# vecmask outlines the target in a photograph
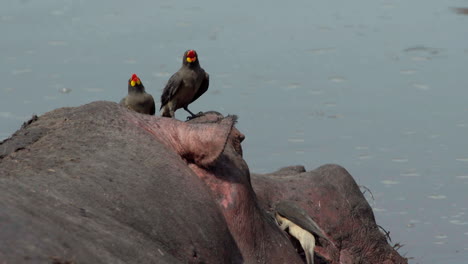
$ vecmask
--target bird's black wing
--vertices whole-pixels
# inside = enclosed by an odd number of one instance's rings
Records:
[[[171,76],[166,85],[161,96],[161,105],[160,110],[164,107],[177,92],[182,83],[182,79],[179,74],[179,72],[177,72]]]
[[[203,72],[205,75],[205,77],[202,82],[197,92],[192,99],[190,103],[194,102],[196,100],[208,90],[209,84],[209,74],[205,72]]]
[[[299,207],[295,203],[288,201],[283,201],[280,201],[276,207],[276,211],[281,215],[297,225],[313,234],[323,238],[329,241],[329,239],[325,236],[324,231],[320,228],[316,222],[312,220],[305,210]]]
[[[150,110],[150,115],[154,115],[155,113],[155,105],[153,97],[150,95],[150,105],[151,103]]]

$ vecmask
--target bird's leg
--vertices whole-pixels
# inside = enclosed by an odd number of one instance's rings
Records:
[[[197,116],[191,112],[188,108],[187,106],[182,108],[193,116],[191,117],[193,118]]]
[[[186,107],[182,108],[186,111],[192,115],[188,117],[187,116],[187,120],[191,120],[192,119],[203,115],[203,112],[200,112],[197,114],[196,115],[191,112],[188,108],[187,105]]]

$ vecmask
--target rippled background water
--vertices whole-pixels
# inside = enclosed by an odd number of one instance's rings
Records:
[[[467,0],[305,1],[158,1],[24,0],[3,2],[0,11],[0,139],[6,138],[34,113],[41,114],[59,107],[80,105],[97,100],[119,101],[126,93],[126,83],[132,72],[139,74],[148,91],[157,99],[167,80],[180,66],[182,52],[191,47],[199,52],[201,64],[211,75],[210,90],[191,106],[192,111],[212,110],[239,115],[239,129],[248,136],[244,144],[245,157],[252,171],[263,173],[288,165],[302,164],[311,169],[326,163],[337,163],[346,167],[359,183],[372,190],[374,199],[367,193],[380,225],[389,230],[393,243],[404,244],[400,252],[411,258],[410,263],[467,263],[468,257],[468,68],[468,16],[456,15],[450,7],[468,6]],[[186,113],[182,110],[177,113],[178,119],[185,119]]]

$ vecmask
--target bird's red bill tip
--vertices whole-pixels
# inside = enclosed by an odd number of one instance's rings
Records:
[[[187,53],[187,57],[192,58],[196,56],[195,53],[195,51],[193,50],[189,50]]]

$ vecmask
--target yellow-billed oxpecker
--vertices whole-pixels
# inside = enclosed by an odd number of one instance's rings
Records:
[[[188,109],[188,105],[196,100],[208,90],[209,82],[209,74],[205,72],[203,68],[201,68],[198,56],[195,50],[187,50],[184,54],[181,68],[176,73],[171,76],[166,85],[161,96],[161,116],[175,118],[175,111],[180,108],[182,108],[191,114],[191,118],[198,116],[194,114]]]
[[[298,240],[305,254],[307,264],[314,264],[314,252],[316,241],[315,236],[322,238],[331,243],[331,242],[325,235],[322,229],[311,218],[304,209],[298,207],[295,203],[288,201],[281,201],[277,204],[276,209],[275,218],[281,229],[285,231]]]
[[[149,94],[145,92],[145,88],[142,83],[139,77],[134,73],[128,81],[128,95],[120,101],[120,105],[124,106],[134,111],[144,114],[155,115],[155,105],[153,97]]]

